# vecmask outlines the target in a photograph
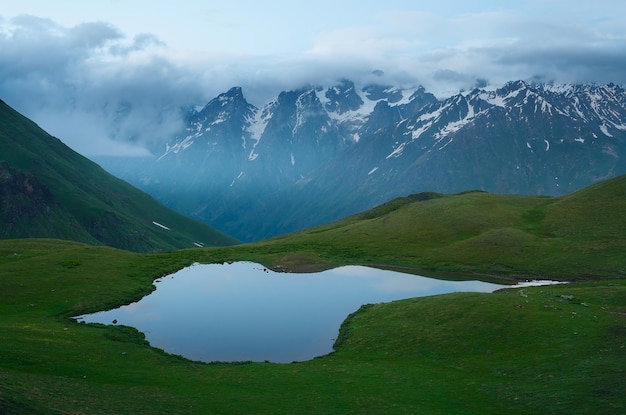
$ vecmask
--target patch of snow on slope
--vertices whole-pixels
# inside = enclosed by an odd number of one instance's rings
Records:
[[[258,143],[271,117],[271,113],[270,109],[272,104],[271,103],[262,110],[255,110],[253,116],[247,119],[249,124],[245,130],[250,133],[251,138]]]
[[[227,119],[226,114],[227,116],[227,112],[225,111],[223,111],[219,113],[217,117],[210,125],[216,125],[225,122]]]
[[[558,114],[569,117],[571,115],[566,111],[564,111],[554,106],[549,102],[545,100],[542,96],[537,94],[533,92],[530,92],[526,99],[530,96],[536,97],[535,108],[535,113],[537,113],[540,107],[541,113],[546,113],[552,115],[555,110]]]
[[[378,101],[370,100],[362,91],[355,87],[355,92],[361,97],[363,104],[358,109],[345,112],[340,114],[334,111],[328,111],[328,116],[333,120],[339,123],[354,122],[361,124],[365,122],[374,109],[375,106]],[[316,90],[315,93],[325,109],[327,103],[331,101],[327,98],[326,98],[324,90]]]
[[[479,95],[479,98],[483,99],[492,105],[504,108],[508,105],[509,100],[516,97],[520,92],[520,90],[514,90],[505,96],[501,96],[494,92],[485,92]]]
[[[232,180],[231,185],[230,183],[230,187],[232,187],[238,179],[239,180],[244,174],[243,170],[242,172],[241,170],[240,172],[236,178]]]
[[[606,117],[603,116],[602,103],[604,102],[604,98],[601,93],[595,92],[589,92],[587,95],[590,101],[591,106],[593,110],[598,117],[598,118],[602,120]]]
[[[393,104],[394,105],[400,105],[407,104],[411,101],[410,99],[415,92],[416,92],[418,88],[400,89],[395,88],[391,88],[391,90],[398,90],[402,93],[402,98],[398,101]]]
[[[497,95],[495,91],[481,91],[477,96],[478,98],[483,100],[494,106],[503,107],[504,109],[505,105],[504,97],[500,96]]]
[[[170,153],[174,153],[176,154],[183,151],[194,143],[194,139],[202,135],[202,132],[197,132],[193,134],[186,137],[181,141],[171,146],[167,145],[165,153],[158,158],[157,161],[161,160],[163,158]]]
[[[386,156],[386,159],[388,159],[392,157],[394,157],[396,158],[402,155],[404,148],[407,143],[406,142],[401,144],[393,151],[393,152]]]
[[[475,118],[483,113],[487,112],[487,110],[476,112],[472,104],[468,102],[468,111],[466,115],[460,120],[451,122],[446,125],[437,132],[434,136],[435,139],[440,140],[453,133],[458,131],[468,124],[474,121]],[[452,141],[449,141],[443,146],[439,148],[442,149],[446,147]]]
[[[224,95],[220,95],[218,98],[218,99],[223,107],[229,103],[234,101],[234,99],[235,98]]]
[[[588,121],[580,107],[580,101],[578,97],[574,97],[574,109],[577,114],[581,120],[586,122]]]
[[[620,124],[612,123],[614,128],[615,128],[622,131],[626,131],[626,124]]]
[[[418,139],[421,135],[432,127],[440,118],[443,112],[452,104],[447,103],[446,104],[437,109],[437,110],[420,115],[411,126],[407,126],[408,129],[412,130],[411,135],[411,140],[414,141]]]
[[[152,221],[153,224],[165,230],[170,230],[170,228],[155,221]]]
[[[248,161],[254,161],[257,157],[258,159],[259,154],[254,151],[254,149],[252,149],[249,154],[248,159]]]
[[[318,99],[324,108],[326,107],[326,106],[330,101],[330,99],[326,97],[325,92],[326,91],[322,88],[316,88],[315,91],[316,96],[317,94]]]
[[[305,121],[304,110],[304,106],[302,102],[302,99],[303,95],[300,95],[296,101],[296,122],[292,130],[292,135],[294,135],[295,136],[299,128],[303,125]]]
[[[607,127],[606,124],[602,124],[600,127],[600,129],[604,135],[608,136],[609,137],[613,137],[613,135],[609,132]]]
[[[428,123],[415,130],[413,130],[411,134],[412,136],[412,140],[416,140],[426,131],[432,126],[432,123]]]

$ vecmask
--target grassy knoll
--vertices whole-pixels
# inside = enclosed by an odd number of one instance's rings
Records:
[[[351,316],[342,327],[335,354],[306,362],[287,364],[252,363],[238,364],[203,364],[168,355],[147,345],[139,332],[126,327],[77,324],[67,317],[136,299],[150,290],[152,279],[199,259],[203,261],[272,257],[275,253],[268,247],[256,251],[250,246],[144,255],[107,248],[50,240],[0,241],[0,413],[87,414],[223,413],[312,414],[326,413],[533,414],[581,414],[618,413],[626,410],[626,317],[626,280],[587,281],[569,285],[507,290],[493,294],[453,294],[368,306]]]
[[[371,210],[334,223],[271,239],[255,245],[273,254],[274,264],[297,269],[301,265],[324,267],[358,261],[367,264],[390,265],[436,272],[448,271],[520,278],[548,276],[555,279],[587,279],[593,277],[624,277],[626,271],[626,176],[621,176],[560,198],[489,194],[482,192],[471,192],[455,195],[424,194],[396,200]]]

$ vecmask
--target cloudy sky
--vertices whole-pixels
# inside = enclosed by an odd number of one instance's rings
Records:
[[[575,1],[571,0],[453,0],[449,1],[389,0],[385,1],[321,0],[307,3],[279,0],[254,1],[250,0],[181,0],[174,2],[139,0],[22,0],[5,3],[0,10],[0,98],[86,156],[113,154],[147,154],[146,143],[161,141],[180,128],[179,109],[181,105],[200,105],[235,85],[242,86],[247,100],[260,107],[280,91],[310,83],[325,83],[344,77],[367,83],[373,69],[385,71],[384,82],[406,85],[420,85],[442,98],[485,81],[489,87],[497,87],[510,80],[527,79],[562,82],[626,83],[626,2],[620,0]]]

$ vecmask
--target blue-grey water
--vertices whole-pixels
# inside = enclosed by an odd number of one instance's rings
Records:
[[[491,292],[504,286],[477,281],[447,281],[360,266],[347,266],[317,273],[279,273],[271,271],[256,263],[239,262],[230,264],[193,265],[156,281],[156,290],[139,301],[113,310],[77,317],[79,321],[128,325],[142,331],[152,346],[199,361],[260,361],[283,362],[302,361],[330,353],[342,321],[363,304],[385,302],[406,298],[454,292]]]

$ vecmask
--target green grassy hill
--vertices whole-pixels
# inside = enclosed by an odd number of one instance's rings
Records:
[[[549,277],[569,280],[578,278],[624,276],[626,270],[626,175],[597,184],[563,197],[538,197],[468,192],[454,195],[420,194],[394,200],[371,210],[334,223],[275,238],[253,245],[273,253],[272,265],[295,269],[304,265],[322,268],[345,263],[357,263],[405,267],[411,269],[444,272],[448,271],[523,278]]]
[[[0,238],[46,237],[67,239],[145,252],[193,247],[197,243],[208,246],[234,244],[235,240],[199,222],[191,220],[164,207],[148,195],[107,173],[97,165],[68,148],[62,142],[43,131],[35,124],[0,101]]]

